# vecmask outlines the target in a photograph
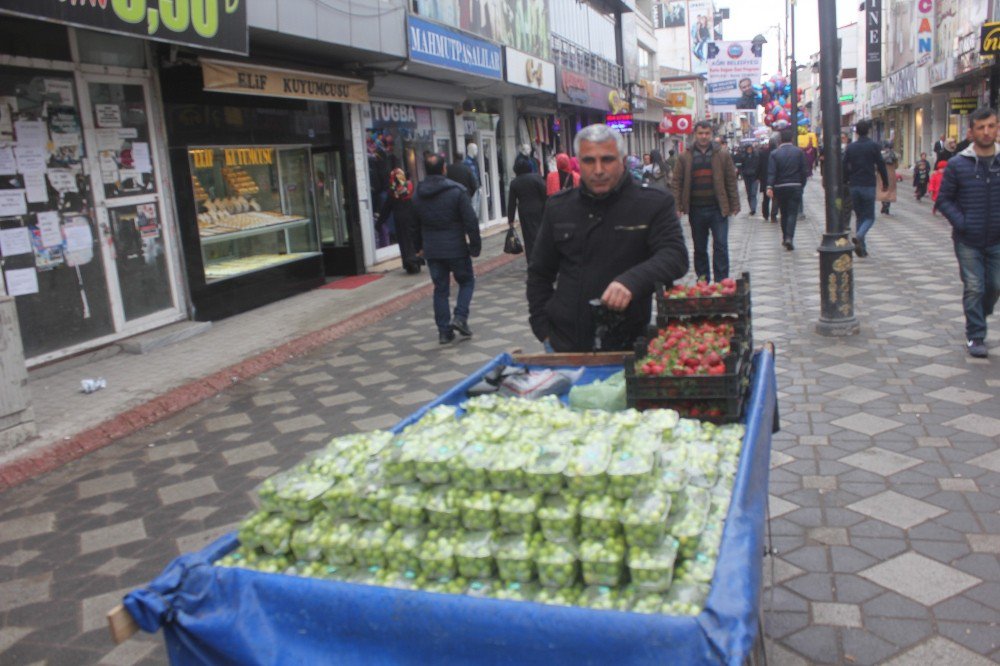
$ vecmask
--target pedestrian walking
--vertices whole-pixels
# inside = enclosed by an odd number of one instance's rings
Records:
[[[409,274],[418,274],[421,269],[421,260],[417,255],[417,250],[414,240],[416,222],[412,204],[412,197],[414,189],[412,182],[407,179],[404,171],[400,167],[391,171],[388,195],[378,214],[377,228],[388,226],[390,217],[392,217],[396,241],[398,245],[403,268]]]
[[[932,151],[935,155],[943,149],[945,145],[946,134],[942,133],[937,141],[933,144]]]
[[[758,168],[758,182],[766,188],[769,165],[769,158],[771,153],[777,146],[773,141],[769,141],[760,149]],[[762,221],[776,223],[778,215],[778,209],[776,205],[772,205],[772,200],[765,195],[762,199],[761,205]]]
[[[636,185],[623,167],[624,141],[620,134],[601,123],[583,128],[575,137],[575,149],[581,165],[581,187],[557,193],[548,199],[529,267],[526,291],[531,329],[547,350],[561,352],[585,352],[594,349],[595,323],[589,302],[598,298],[607,309],[622,313],[622,320],[614,332],[602,340],[602,350],[630,350],[638,336],[643,335],[650,321],[652,296],[656,282],[670,283],[682,277],[688,270],[688,255],[671,193]]]
[[[883,191],[889,188],[889,178],[881,151],[876,143],[869,138],[871,123],[865,119],[856,123],[855,130],[859,138],[846,146],[843,165],[844,179],[848,184],[857,225],[856,236],[852,238],[856,255],[862,257],[868,256],[865,238],[875,221],[876,181],[876,169],[881,178]]]
[[[752,144],[747,144],[742,152],[741,157],[742,157],[740,170],[745,187],[749,209],[749,216],[753,217],[756,213],[759,187],[761,183],[758,177],[760,166],[759,162],[760,156],[754,148]]]
[[[728,231],[728,217],[739,213],[740,205],[736,172],[731,154],[712,140],[712,123],[703,120],[696,123],[694,129],[694,141],[690,149],[680,156],[673,178],[673,190],[679,214],[688,214],[694,249],[694,266],[698,280],[719,281],[729,276]],[[712,239],[712,254],[710,266],[708,244],[710,234]]]
[[[670,170],[658,149],[652,149],[650,153],[651,168],[648,172],[648,179],[645,185],[665,192],[669,191],[669,172]]]
[[[509,225],[513,226],[518,212],[520,221],[526,260],[530,261],[531,252],[540,226],[547,196],[545,183],[541,176],[532,170],[529,160],[515,161],[514,168],[515,177],[511,182],[509,189],[507,212]]]
[[[891,215],[890,209],[891,203],[896,201],[897,197],[897,183],[896,170],[898,162],[898,157],[894,150],[892,141],[886,141],[883,146],[882,151],[882,157],[886,167],[888,176],[889,184],[888,188],[881,191],[877,194],[877,200],[881,202],[881,213],[887,215]]]
[[[1000,199],[1000,146],[997,142],[998,128],[996,111],[983,106],[969,116],[972,143],[947,163],[936,204],[953,228],[952,237],[963,287],[963,307],[965,318],[966,349],[969,355],[978,358],[987,358],[987,317],[993,314],[1000,294],[1000,207],[994,203]]]
[[[473,173],[465,163],[464,158],[461,154],[456,152],[453,156],[454,161],[446,167],[446,173],[447,178],[460,184],[465,188],[471,199],[477,193],[479,185]],[[478,209],[474,209],[478,218]],[[429,153],[424,155],[425,159]]]
[[[434,287],[433,298],[434,319],[438,329],[440,345],[454,341],[456,331],[464,337],[473,335],[468,323],[475,282],[471,258],[479,256],[482,247],[478,223],[467,191],[463,186],[445,177],[445,161],[442,155],[431,153],[424,158],[424,166],[427,177],[417,185],[413,206],[417,222],[416,246],[426,261]],[[450,311],[450,279],[453,274],[459,288],[453,317]]]
[[[918,202],[927,194],[928,185],[931,173],[930,164],[927,159],[926,152],[921,152],[919,160],[914,164],[913,182],[915,197]]]
[[[935,216],[937,213],[937,200],[940,188],[947,162],[941,161],[936,164],[936,170],[930,176],[928,184],[928,191],[931,197],[933,203],[932,212]]]
[[[668,155],[665,161],[667,168],[667,172],[668,182],[672,182],[672,175],[675,168],[678,157],[674,149],[668,150]]]
[[[936,152],[936,162],[944,161],[946,162],[957,154],[957,149],[956,140],[953,138],[949,137],[944,140],[944,144],[942,148]]]
[[[560,153],[556,155],[556,170],[549,172],[546,177],[546,187],[547,195],[550,196],[564,189],[571,189],[577,187],[579,183],[580,176],[571,170],[571,161],[569,157],[566,153]]]
[[[786,128],[781,131],[781,145],[770,154],[767,184],[767,196],[776,200],[780,212],[782,236],[782,245],[789,251],[794,250],[794,235],[803,192],[808,176],[808,165],[804,151],[794,144],[795,132],[793,128]]]

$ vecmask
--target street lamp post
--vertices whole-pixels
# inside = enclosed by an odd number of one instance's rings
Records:
[[[790,108],[791,120],[791,124],[796,137],[796,143],[793,145],[797,145],[798,109],[799,108],[798,93],[797,68],[795,56],[795,8],[796,0],[790,0],[790,45],[789,49],[790,61],[791,109]]]
[[[841,224],[841,213],[847,205],[843,190],[840,139],[840,112],[837,81],[840,57],[829,57],[838,50],[836,0],[819,0],[819,31],[821,52],[825,55],[820,60],[820,97],[823,127],[825,211],[826,230],[819,248],[819,262],[821,312],[816,328],[817,333],[826,336],[845,336],[857,334],[860,326],[854,314],[854,284],[852,247],[847,231]]]

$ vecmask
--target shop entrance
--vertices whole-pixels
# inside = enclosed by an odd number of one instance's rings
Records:
[[[499,173],[495,132],[483,130],[478,130],[476,136],[480,150],[477,159],[482,179],[481,187],[484,193],[481,199],[480,222],[488,222],[500,217],[500,199],[502,195],[499,185]]]
[[[315,207],[323,251],[325,270],[328,275],[353,275],[358,273],[354,243],[346,212],[346,204],[341,152],[333,150],[313,150],[312,155],[312,165],[316,203]]]

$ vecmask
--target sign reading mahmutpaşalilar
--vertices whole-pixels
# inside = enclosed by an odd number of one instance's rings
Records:
[[[465,34],[459,31],[410,15],[408,19],[408,36],[410,59],[416,61],[495,79],[503,79],[503,65],[500,46]]]

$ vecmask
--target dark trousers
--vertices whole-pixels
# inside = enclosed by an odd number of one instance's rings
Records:
[[[791,242],[794,238],[797,220],[802,200],[802,190],[797,187],[785,187],[774,189],[777,207],[778,206],[780,217],[783,240]]]
[[[471,257],[467,256],[459,258],[439,259],[427,259],[426,263],[434,286],[433,303],[435,322],[440,332],[445,333],[450,332],[451,315],[449,302],[450,290],[450,276],[454,275],[455,279],[459,286],[454,315],[468,320],[475,282]]]
[[[698,280],[719,281],[729,276],[728,235],[728,219],[724,217],[718,207],[698,207],[689,210],[689,224],[691,228],[694,251],[694,267]],[[710,266],[708,251],[708,241],[710,233],[712,238],[712,257]]]
[[[772,207],[771,199],[765,195],[762,199],[762,206],[761,208],[762,216],[766,221],[771,215],[771,205]],[[775,210],[775,217],[777,213],[777,210]]]

